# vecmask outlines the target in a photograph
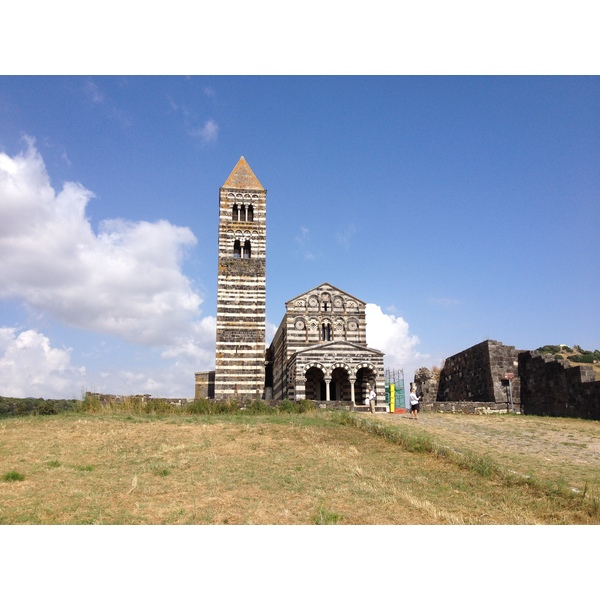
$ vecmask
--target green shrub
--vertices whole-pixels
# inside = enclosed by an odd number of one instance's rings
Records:
[[[261,400],[254,400],[246,405],[246,411],[252,414],[266,414],[275,412],[276,409],[265,402]]]
[[[204,398],[198,399],[191,403],[186,405],[185,410],[187,413],[194,414],[211,414],[212,410],[210,405],[210,401]]]
[[[144,404],[143,408],[145,413],[150,414],[168,414],[174,412],[175,407],[170,403],[162,399],[150,399]]]
[[[317,512],[313,517],[313,523],[319,525],[328,525],[337,524],[342,517],[338,514],[330,511],[326,509],[322,506],[320,506],[317,511]]]
[[[561,346],[555,345],[546,345],[537,349],[537,351],[543,354],[553,354],[560,353],[561,351]]]
[[[166,467],[161,467],[163,468],[157,468],[153,470],[153,473],[158,476],[165,477],[171,474],[171,473],[170,469]]]
[[[229,401],[219,402],[201,398],[203,399],[198,399],[191,403],[185,406],[185,412],[192,414],[199,414],[206,415],[213,414],[234,413],[239,410],[239,404],[235,401]]]
[[[77,406],[76,410],[80,412],[93,413],[97,413],[101,411],[103,407],[102,403],[98,397],[94,395],[90,394],[86,394],[84,400],[80,402]]]
[[[220,413],[235,413],[239,411],[240,407],[239,403],[235,400],[229,400],[222,402],[213,402],[215,409],[215,413],[219,414]]]
[[[58,411],[55,405],[52,401],[42,401],[37,405],[37,413],[40,415],[45,415],[58,414]]]
[[[310,400],[303,399],[298,402],[299,411],[300,413],[304,413],[313,411],[317,410],[317,407],[315,403]]]
[[[33,399],[24,399],[17,402],[16,407],[15,413],[20,416],[28,415],[33,413],[35,409],[35,405]]]
[[[597,360],[593,354],[581,354],[579,355],[572,355],[568,357],[570,361],[580,363],[590,363],[590,364],[594,363],[594,360]]]
[[[284,399],[277,407],[278,412],[291,413],[298,413],[300,412],[298,403],[291,401],[288,399]]]
[[[8,472],[3,476],[3,481],[9,482],[16,481],[22,481],[25,479],[24,475],[23,475],[18,472],[14,470],[12,470]]]

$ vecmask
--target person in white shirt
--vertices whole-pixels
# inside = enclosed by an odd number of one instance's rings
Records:
[[[416,387],[412,386],[410,394],[410,411],[411,419],[417,419],[417,415],[419,411],[419,399],[416,393]]]
[[[373,387],[371,387],[370,390],[368,397],[368,404],[370,405],[370,409],[373,414],[375,412],[376,400],[376,394]]]

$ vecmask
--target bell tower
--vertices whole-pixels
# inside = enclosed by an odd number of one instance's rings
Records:
[[[266,192],[242,155],[219,192],[218,276],[215,378],[215,401],[238,400],[243,402],[262,398],[264,393],[265,367],[266,279]]]

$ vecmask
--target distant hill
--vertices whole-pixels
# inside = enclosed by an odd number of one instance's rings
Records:
[[[558,345],[546,345],[536,349],[543,354],[551,354],[556,358],[562,360],[567,360],[574,366],[578,366],[589,365],[593,367],[597,379],[600,379],[600,350],[584,350],[578,345],[574,345],[572,348],[563,344]]]

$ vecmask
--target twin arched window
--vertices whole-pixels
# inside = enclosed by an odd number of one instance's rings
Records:
[[[242,246],[240,240],[235,240],[234,244],[233,253],[234,258],[251,258],[251,242],[247,239]]]
[[[236,222],[238,221],[249,222],[253,222],[253,206],[250,204],[246,205],[242,204],[239,205],[235,203],[232,210],[232,220]]]

